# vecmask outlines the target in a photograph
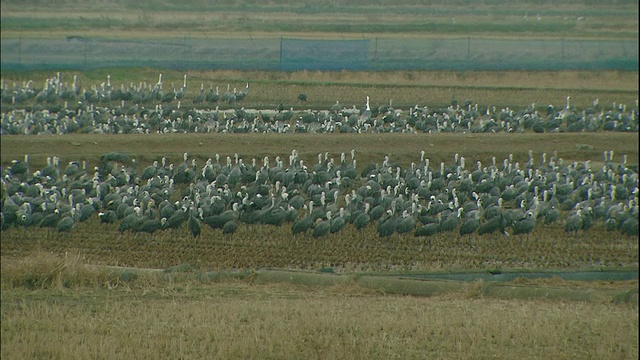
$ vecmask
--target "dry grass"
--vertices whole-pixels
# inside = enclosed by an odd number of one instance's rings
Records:
[[[594,283],[593,289],[598,295],[583,299],[590,301],[523,300],[522,296],[538,291],[558,292],[557,282],[529,286],[528,292],[501,300],[492,297],[503,296],[500,291],[527,287],[522,281],[497,287],[486,283],[424,282],[362,276],[340,280],[334,275],[307,274],[270,271],[244,276],[213,277],[191,272],[185,273],[137,271],[89,266],[86,260],[74,253],[63,257],[37,252],[21,260],[2,258],[2,297],[1,354],[3,359],[134,358],[280,359],[284,358],[333,359],[443,358],[452,359],[480,358],[569,359],[633,359],[638,357],[638,301],[615,305],[606,294],[610,286]],[[623,285],[631,289],[638,286],[636,281]],[[27,278],[42,280],[35,287]],[[428,297],[391,295],[409,293]],[[418,286],[432,291],[416,292]]]
[[[242,283],[224,283],[197,287],[179,286],[128,291],[88,290],[43,291],[3,290],[2,359],[81,358],[141,358],[273,359],[294,358],[317,359],[415,359],[432,358],[465,359],[471,358],[526,359],[636,359],[638,355],[638,308],[633,306],[575,302],[504,300],[468,297],[456,298],[445,296],[426,298],[346,292],[340,289],[296,286],[285,284],[253,285]]]
[[[202,271],[217,270],[277,268],[315,270],[329,267],[338,272],[384,271],[389,272],[513,269],[554,269],[581,270],[595,267],[609,269],[638,268],[638,247],[637,238],[607,233],[600,224],[575,238],[566,236],[561,223],[552,227],[542,226],[534,231],[528,239],[522,237],[508,238],[501,236],[475,236],[471,239],[461,237],[456,233],[439,235],[428,239],[416,238],[411,234],[385,239],[379,238],[373,225],[361,233],[351,226],[345,227],[340,233],[320,239],[311,238],[310,234],[293,238],[289,225],[277,227],[263,225],[250,228],[241,226],[232,238],[222,235],[221,230],[203,226],[201,237],[197,240],[192,239],[185,225],[182,229],[162,231],[152,234],[119,234],[115,226],[106,226],[94,218],[77,224],[71,234],[48,236],[43,228],[29,228],[27,232],[17,228],[2,233],[1,256],[20,258],[39,250],[56,254],[79,253],[92,263],[107,265],[146,268],[162,268],[187,264]]]
[[[89,265],[85,257],[76,252],[67,252],[62,256],[51,253],[37,251],[31,253],[27,256],[17,259],[4,258],[2,264],[1,286],[3,290],[22,288],[33,290],[75,288],[106,288],[111,289],[120,286],[126,286],[129,281],[140,278],[140,274],[125,270],[119,271]]]

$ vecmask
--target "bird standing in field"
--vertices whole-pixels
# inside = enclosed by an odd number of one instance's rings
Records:
[[[448,232],[452,231],[459,225],[461,217],[463,210],[462,208],[458,208],[457,212],[452,213],[445,219],[440,223],[439,231],[442,232]]]
[[[475,233],[478,229],[480,227],[480,223],[478,219],[474,217],[472,217],[463,221],[459,229],[459,232],[461,237],[467,235],[471,238],[471,235]]]
[[[332,233],[336,233],[338,232],[345,226],[346,222],[344,214],[344,208],[340,208],[340,212],[338,216],[332,219],[331,218],[330,228],[330,232]]]
[[[70,216],[66,217],[65,217],[58,222],[57,227],[57,231],[60,232],[69,232],[73,227],[75,223],[74,219]]]
[[[397,216],[393,212],[391,209],[387,210],[387,215],[383,216],[378,222],[378,233],[380,237],[388,237],[392,235],[396,231],[398,220]]]
[[[331,226],[331,211],[327,211],[326,213],[326,217],[327,219],[316,224],[313,231],[312,236],[315,238],[324,236],[329,233]]]
[[[222,233],[225,234],[233,235],[237,229],[238,227],[238,223],[234,220],[229,220],[224,224],[222,229]]]
[[[199,237],[201,233],[201,227],[200,222],[195,215],[195,210],[196,209],[192,208],[189,215],[188,224],[189,231],[191,232],[191,235],[195,238]]]
[[[512,227],[514,235],[525,234],[527,235],[531,233],[535,227],[535,216],[532,211],[528,211],[525,213],[525,217],[515,222]]]
[[[115,222],[117,219],[117,215],[115,211],[111,210],[107,210],[107,211],[98,213],[98,216],[101,223],[111,224]]]
[[[550,224],[554,223],[558,220],[560,213],[558,209],[553,205],[546,211],[544,219],[545,224]]]
[[[575,236],[582,227],[582,210],[578,209],[576,213],[568,217],[565,222],[565,231],[569,233],[571,233]]]
[[[365,210],[361,213],[357,215],[353,222],[355,226],[358,230],[362,230],[367,227],[368,224],[370,223],[371,219],[368,213],[370,208],[370,204],[369,203],[365,203]]]
[[[53,213],[46,215],[42,220],[40,224],[40,227],[56,228],[58,223],[60,220],[60,213],[58,209],[56,208]]]
[[[405,210],[402,215],[402,216],[397,222],[396,226],[396,230],[399,234],[403,234],[408,233],[413,231],[415,227],[416,221],[415,217],[412,215],[406,210]]]
[[[491,234],[499,230],[505,235],[505,230],[504,221],[500,216],[496,216],[484,222],[478,227],[477,232],[478,235]]]
[[[638,219],[634,217],[630,217],[622,223],[620,227],[620,232],[624,235],[632,236],[636,236],[637,237],[639,233],[638,223]]]
[[[310,229],[314,222],[314,220],[312,216],[306,216],[296,221],[292,226],[292,232],[293,236],[295,236],[300,233],[306,233],[307,230]]]
[[[133,231],[137,227],[139,222],[143,220],[141,213],[140,207],[135,207],[134,212],[124,217],[120,223],[118,230],[122,233],[128,230]]]

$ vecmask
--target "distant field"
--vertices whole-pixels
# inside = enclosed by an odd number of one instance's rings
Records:
[[[614,2],[564,1],[548,4],[526,1],[512,2],[507,9],[496,2],[485,2],[480,6],[471,1],[439,2],[412,1],[371,3],[338,1],[308,1],[301,3],[286,1],[272,1],[268,3],[249,1],[238,1],[233,4],[203,3],[195,0],[178,4],[167,1],[150,1],[140,2],[124,1],[107,4],[100,2],[68,2],[46,6],[29,2],[4,1],[2,13],[2,37],[10,37],[28,34],[46,36],[57,33],[87,32],[102,36],[166,36],[177,32],[203,38],[217,34],[271,34],[275,35],[306,34],[305,36],[363,36],[367,34],[413,36],[476,34],[496,36],[557,37],[604,38],[637,38],[638,6],[636,2]],[[98,33],[95,29],[105,29],[106,33]]]
[[[101,2],[42,6],[10,2],[3,4],[1,29],[3,38],[2,59],[4,69],[72,68],[85,69],[114,66],[192,68],[295,70],[305,67],[324,70],[455,69],[461,70],[540,69],[619,69],[632,70],[637,67],[638,5],[630,2],[598,3],[572,1],[550,4],[523,1],[506,10],[496,3],[479,5],[463,2],[442,4],[411,1],[399,5],[385,4],[378,5],[336,2],[328,4],[312,1],[299,4],[281,2],[257,3],[240,1],[232,5],[192,3],[177,6],[171,2],[153,1],[142,5],[131,2],[119,2],[108,5]],[[299,52],[288,53],[279,46],[281,38],[368,40],[368,44],[360,56],[367,60],[360,64],[334,49],[327,50],[315,59],[339,59],[345,63],[319,65],[303,60],[297,62],[291,57]],[[309,43],[302,52],[309,53],[316,45]]]

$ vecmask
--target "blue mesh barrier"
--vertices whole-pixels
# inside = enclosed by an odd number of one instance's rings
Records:
[[[490,39],[466,37],[441,39],[406,39],[320,40],[280,38],[266,38],[212,39],[187,37],[161,40],[123,40],[99,39],[72,36],[58,39],[3,38],[0,44],[1,69],[86,69],[106,67],[160,67],[176,69],[244,69],[267,70],[327,70],[331,71],[350,70],[638,70],[638,40],[525,39]]]
[[[368,68],[369,40],[319,40],[285,39],[283,37],[281,44],[280,69],[285,71],[294,70],[360,70]]]

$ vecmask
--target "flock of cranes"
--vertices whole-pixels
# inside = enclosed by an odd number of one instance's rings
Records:
[[[243,90],[228,86],[222,93],[212,85],[206,91],[203,83],[195,96],[188,96],[187,75],[184,76],[182,87],[167,89],[161,73],[156,84],[145,83],[113,86],[110,75],[104,83],[87,89],[80,86],[76,75],[72,84],[64,83],[59,72],[55,77],[46,80],[43,88],[37,88],[33,81],[10,85],[3,80],[0,87],[3,110],[0,125],[0,134],[136,133],[215,132],[289,133],[310,132],[346,133],[423,132],[514,132],[533,131],[537,132],[624,131],[638,132],[638,100],[631,106],[617,103],[601,104],[595,99],[592,106],[580,111],[572,107],[569,96],[563,109],[555,109],[552,105],[539,109],[535,104],[523,109],[497,108],[493,106],[479,106],[468,100],[460,104],[453,98],[450,106],[438,108],[416,105],[407,109],[395,109],[391,100],[386,104],[371,107],[368,96],[362,109],[356,106],[346,107],[337,102],[327,110],[297,110],[280,105],[274,109],[244,109],[241,101],[250,94],[248,82]],[[220,105],[229,108],[221,111]]]
[[[2,169],[2,230],[17,227],[47,227],[62,232],[71,230],[79,223],[97,216],[102,223],[117,224],[119,232],[152,233],[186,226],[193,236],[200,236],[202,224],[232,235],[240,225],[290,226],[293,235],[319,237],[337,233],[349,225],[363,231],[373,226],[382,238],[398,233],[425,237],[457,231],[461,237],[497,233],[514,236],[531,234],[539,227],[562,221],[566,232],[576,234],[597,225],[625,235],[638,236],[638,175],[627,167],[626,156],[616,164],[613,152],[604,152],[604,166],[593,169],[590,162],[566,164],[556,155],[543,154],[539,164],[531,152],[527,164],[515,163],[512,157],[486,165],[465,163],[465,157],[456,155],[452,163],[431,164],[423,151],[410,168],[404,168],[387,157],[379,163],[357,168],[354,150],[336,161],[327,153],[318,155],[318,160],[308,166],[293,149],[287,162],[281,157],[244,161],[236,155],[222,159],[217,154],[202,165],[185,153],[177,167],[164,158],[143,168],[122,153],[107,153],[92,170],[83,162],[72,161],[63,166],[58,157],[49,158],[47,167],[33,170],[27,156]],[[272,110],[251,110],[238,105],[250,94],[248,82],[245,89],[208,87],[202,84],[197,95],[189,97],[186,74],[181,88],[167,88],[160,73],[157,83],[114,87],[110,75],[101,85],[82,89],[75,75],[72,84],[63,83],[60,72],[39,88],[31,81],[10,85],[3,81],[0,87],[3,110],[0,126],[1,135],[22,134],[220,132],[284,133],[307,132],[471,132],[638,131],[638,101],[631,108],[624,104],[601,105],[596,99],[593,106],[578,112],[566,98],[566,106],[558,111],[551,105],[541,111],[534,105],[520,110],[479,107],[469,101],[436,109],[416,105],[404,111],[389,105],[371,106],[368,96],[363,108],[341,106],[340,102],[323,111],[295,111],[281,105]],[[227,104],[231,109],[221,111],[218,104]]]
[[[99,164],[91,168],[84,162],[62,163],[58,157],[49,158],[45,168],[33,169],[27,156],[2,169],[1,229],[43,227],[63,232],[70,231],[81,222],[96,218],[113,231],[140,233],[188,230],[193,237],[200,236],[202,226],[218,229],[226,236],[232,236],[239,226],[290,227],[293,236],[323,237],[340,233],[347,225],[363,231],[374,229],[383,238],[404,234],[425,237],[456,233],[460,236],[527,236],[542,227],[562,227],[570,235],[589,231],[590,227],[601,226],[615,234],[638,236],[638,175],[627,167],[626,154],[616,163],[613,151],[604,152],[603,166],[592,166],[591,161],[566,163],[556,155],[541,154],[540,163],[531,151],[528,162],[519,164],[510,156],[499,161],[494,157],[490,164],[469,164],[457,153],[450,163],[431,164],[425,152],[408,167],[404,168],[387,156],[381,162],[364,166],[357,165],[355,151],[335,159],[328,153],[318,154],[317,161],[305,162],[294,149],[288,156],[246,161],[236,155],[223,158],[217,154],[202,164],[185,153],[176,165],[164,158],[142,167],[123,153],[104,153]]]
[[[156,84],[143,82],[137,85],[131,83],[128,87],[123,84],[119,87],[113,86],[110,75],[107,76],[107,80],[99,85],[93,85],[90,89],[82,88],[79,84],[78,77],[74,75],[72,84],[68,84],[62,81],[61,74],[59,71],[54,78],[46,79],[43,88],[36,88],[34,81],[27,81],[20,85],[14,84],[10,86],[3,80],[0,88],[2,92],[1,99],[3,104],[19,105],[28,103],[34,100],[36,104],[52,105],[66,102],[67,104],[82,103],[109,105],[114,102],[125,101],[139,105],[153,103],[170,103],[176,100],[185,100],[188,89],[187,82],[187,74],[183,78],[183,85],[178,90],[173,82],[170,89],[164,88],[163,74],[159,74],[158,82]],[[224,102],[230,104],[243,99],[249,92],[249,84],[243,89],[230,91],[230,85],[227,86],[227,90],[221,94],[217,87],[214,93],[212,85],[209,92],[205,93],[204,84],[201,85],[200,93],[193,98],[192,103],[195,104]]]

